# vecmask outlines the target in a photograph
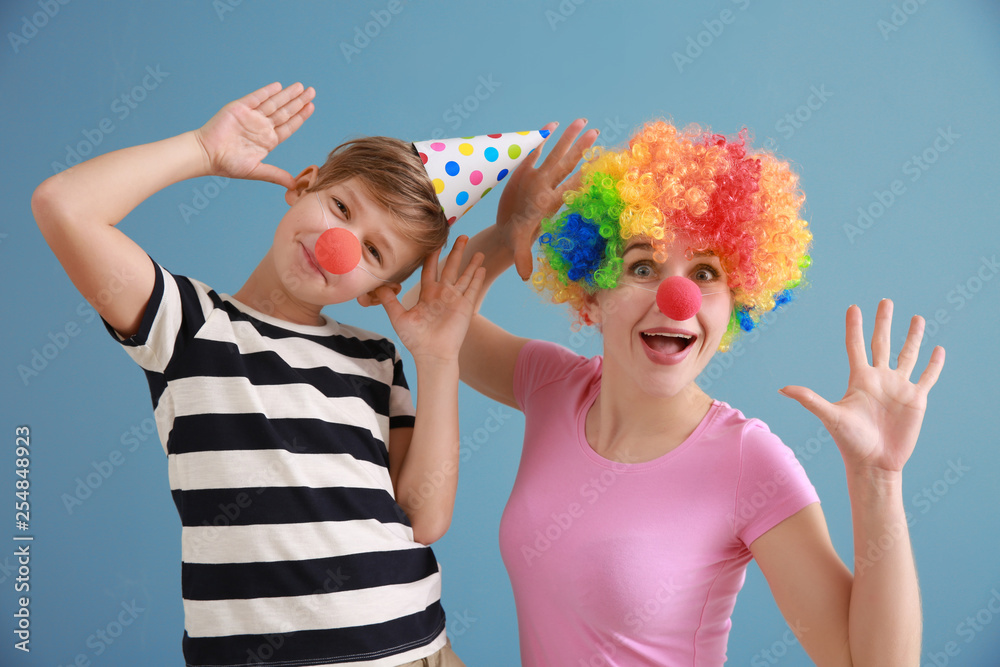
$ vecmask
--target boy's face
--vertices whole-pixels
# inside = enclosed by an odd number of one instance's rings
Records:
[[[294,297],[308,303],[322,306],[356,299],[364,306],[379,303],[373,291],[381,285],[386,285],[398,293],[402,287],[391,279],[413,265],[420,259],[417,248],[400,233],[393,215],[375,202],[357,179],[352,178],[321,190],[305,192],[316,180],[317,169],[310,166],[296,180],[296,189],[286,192],[286,201],[292,206],[279,223],[271,252],[279,281]],[[316,259],[315,246],[321,234],[331,227],[342,227],[356,236],[361,246],[361,258],[358,267],[342,275],[333,274],[322,268]]]

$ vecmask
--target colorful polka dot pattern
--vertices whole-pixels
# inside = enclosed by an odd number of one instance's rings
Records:
[[[525,157],[540,146],[549,131],[532,131],[497,134],[418,142],[413,143],[431,179],[446,217],[450,225],[465,213],[521,163]]]

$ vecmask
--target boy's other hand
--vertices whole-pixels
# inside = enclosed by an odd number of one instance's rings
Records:
[[[401,342],[410,352],[416,362],[429,361],[457,362],[460,348],[465,337],[485,275],[485,269],[481,267],[484,258],[482,253],[476,253],[460,276],[459,270],[468,237],[460,236],[455,243],[438,278],[438,264],[439,250],[429,255],[423,264],[419,300],[412,308],[407,309],[399,303],[393,290],[385,286],[378,288],[377,294]]]
[[[275,82],[226,105],[203,126],[194,132],[204,151],[210,173],[223,177],[268,181],[294,189],[294,178],[286,171],[263,162],[270,151],[296,131],[315,109],[311,101],[316,96],[313,87],[303,89],[301,82],[283,88],[279,82]]]
[[[516,269],[522,280],[529,280],[532,270],[532,245],[539,234],[541,220],[555,214],[563,203],[563,194],[568,190],[579,186],[580,176],[579,171],[570,179],[566,180],[576,167],[586,150],[594,144],[600,132],[594,128],[579,136],[587,123],[587,119],[578,119],[568,126],[551,152],[538,169],[533,168],[545,143],[534,150],[511,175],[498,203],[497,226],[506,245],[513,251]],[[554,122],[541,128],[553,132],[559,124]]]

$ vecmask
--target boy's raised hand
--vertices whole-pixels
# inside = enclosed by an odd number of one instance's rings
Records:
[[[497,225],[506,245],[514,252],[515,267],[522,280],[529,280],[532,270],[532,245],[539,234],[541,220],[555,214],[563,203],[563,194],[568,190],[579,186],[580,172],[567,180],[588,148],[594,144],[599,134],[598,130],[592,129],[580,136],[587,123],[587,119],[578,119],[568,126],[550,153],[538,169],[534,168],[544,143],[532,152],[512,174],[504,189],[498,204]],[[553,132],[559,123],[546,124],[542,129]]]
[[[945,351],[939,346],[934,348],[927,366],[916,383],[909,381],[918,357],[924,326],[923,318],[913,318],[895,370],[890,367],[890,334],[893,305],[891,300],[885,298],[878,306],[872,340],[872,364],[868,365],[860,308],[851,305],[846,315],[846,343],[850,372],[847,391],[841,401],[830,403],[805,387],[789,386],[780,390],[782,394],[798,401],[819,418],[837,443],[849,472],[864,469],[895,473],[900,471],[914,449],[925,412],[928,393],[936,382],[944,365]]]
[[[424,262],[421,275],[421,286],[418,303],[408,309],[399,303],[393,290],[386,286],[379,287],[376,292],[402,344],[409,350],[415,361],[427,360],[456,361],[474,311],[475,302],[484,280],[486,270],[481,267],[484,255],[476,253],[460,276],[459,270],[468,237],[460,236],[455,242],[438,279],[438,264],[439,250],[428,256]]]
[[[262,162],[270,151],[296,131],[315,109],[311,101],[316,96],[313,87],[304,88],[300,82],[284,88],[275,82],[226,105],[203,126],[195,134],[205,153],[211,174],[226,177],[267,181],[294,189],[294,179],[287,171]]]

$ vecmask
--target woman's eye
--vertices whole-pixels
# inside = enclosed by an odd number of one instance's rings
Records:
[[[719,273],[712,267],[700,267],[695,273],[695,279],[699,281],[711,281],[716,279],[719,277]]]
[[[645,264],[641,264],[633,268],[633,273],[636,277],[643,278],[649,278],[653,276],[653,272],[651,267]]]

